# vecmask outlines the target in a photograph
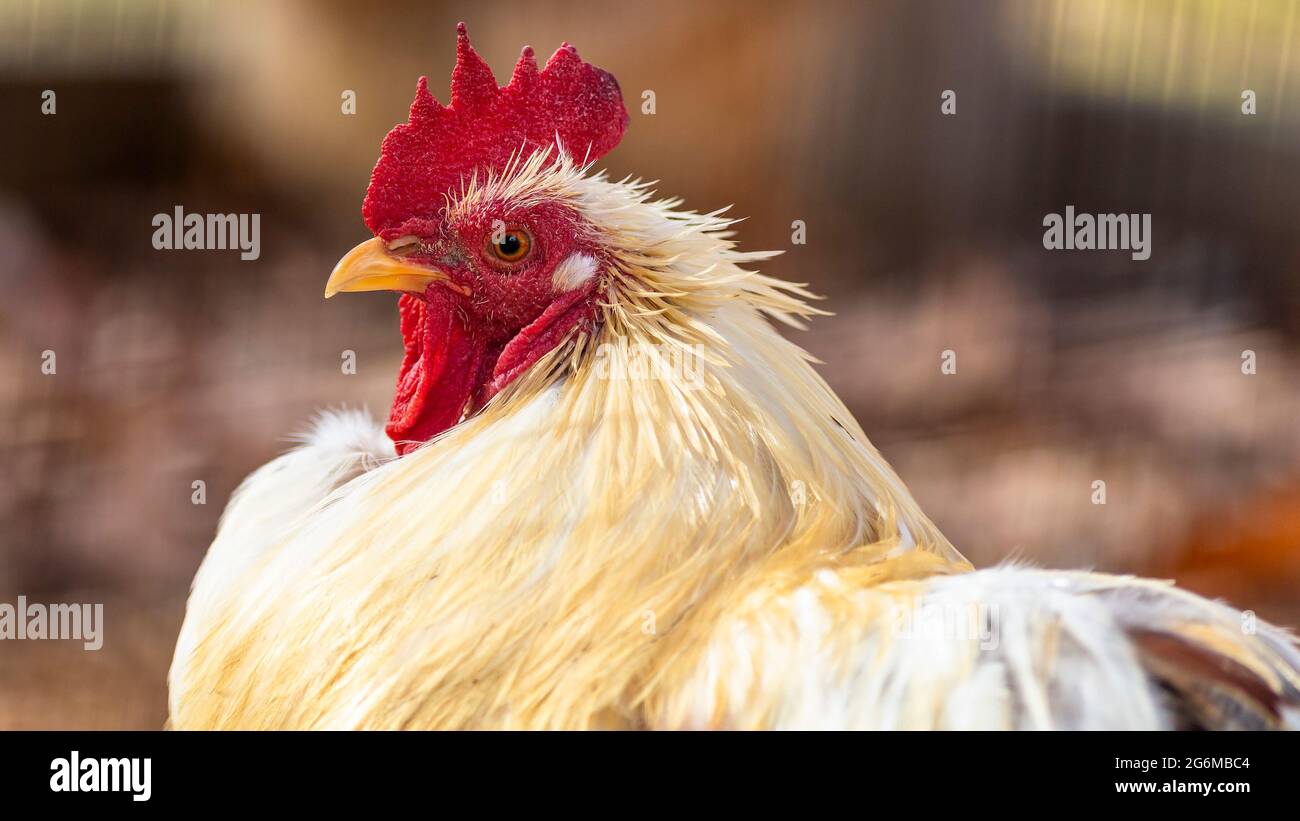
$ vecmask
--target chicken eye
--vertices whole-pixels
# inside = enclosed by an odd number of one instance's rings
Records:
[[[529,254],[532,244],[531,237],[527,230],[520,228],[511,228],[502,235],[489,239],[489,245],[491,252],[496,259],[506,263],[517,263],[521,261]]]

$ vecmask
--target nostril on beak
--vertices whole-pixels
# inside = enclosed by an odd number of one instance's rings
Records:
[[[414,235],[406,235],[390,241],[386,244],[386,248],[390,253],[399,254],[413,250],[413,246],[418,246],[422,240],[418,236]]]

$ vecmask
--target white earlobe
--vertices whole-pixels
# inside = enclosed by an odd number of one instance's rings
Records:
[[[553,273],[553,286],[557,292],[565,292],[574,290],[581,286],[591,279],[596,273],[597,263],[594,258],[586,254],[579,252],[571,255],[558,264]]]

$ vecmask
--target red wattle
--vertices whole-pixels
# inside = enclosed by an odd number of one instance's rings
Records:
[[[395,444],[398,454],[402,455],[457,423],[466,409],[482,366],[487,346],[466,327],[463,313],[457,309],[451,293],[433,287],[424,298],[404,293],[398,301],[405,352],[398,379],[397,388],[386,431]]]
[[[569,294],[553,303],[535,320],[517,334],[504,348],[496,359],[489,379],[481,388],[475,402],[475,407],[480,407],[562,341],[574,327],[594,316],[595,310],[588,298],[591,289],[580,289]]]

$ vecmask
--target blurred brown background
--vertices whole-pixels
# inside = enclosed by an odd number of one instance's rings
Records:
[[[627,138],[605,163],[617,177],[631,172],[705,211],[734,202],[744,248],[789,248],[767,271],[813,285],[836,314],[799,337],[940,526],[977,565],[1008,559],[1165,576],[1288,625],[1300,622],[1300,197],[1300,23],[1295,0],[1276,2],[669,2],[366,3],[0,2],[0,6],[0,589],[0,601],[105,601],[105,647],[93,653],[72,642],[0,642],[0,727],[160,727],[165,717],[165,675],[188,584],[235,483],[282,449],[317,408],[349,404],[386,412],[401,348],[392,298],[383,294],[324,303],[320,290],[335,259],[366,235],[358,209],[383,134],[404,116],[421,73],[445,102],[458,19],[504,82],[523,43],[546,55],[565,39],[619,78],[633,119]],[[1154,253],[1143,263],[1122,252],[1044,252],[1042,217],[1072,204],[1081,212],[1151,212]],[[242,263],[236,251],[154,251],[151,218],[178,205],[193,213],[260,212],[262,258]],[[958,375],[940,375],[942,350],[958,352]],[[940,116],[942,90],[957,91],[957,116]],[[808,244],[791,247],[791,221],[806,221]],[[1258,115],[1241,114],[1242,89],[1256,91]],[[42,90],[57,92],[57,115],[40,114]],[[1257,351],[1258,374],[1241,374],[1242,350]],[[1093,480],[1107,481],[1107,505],[1091,504]],[[358,374],[341,373],[340,354],[357,351]],[[207,482],[207,505],[191,504],[192,481]],[[340,113],[342,91],[356,91],[356,116]],[[40,372],[42,351],[56,351],[57,375]],[[640,113],[645,89],[656,92],[656,114]]]

